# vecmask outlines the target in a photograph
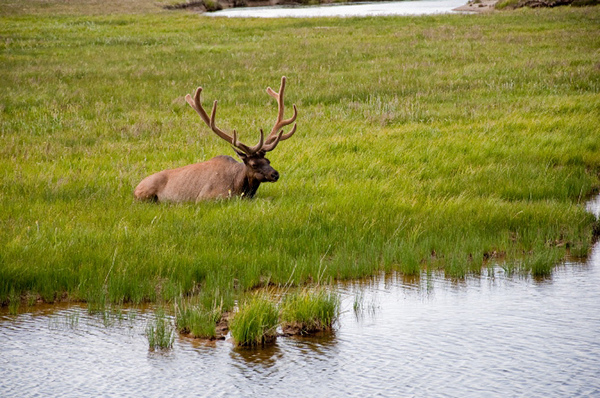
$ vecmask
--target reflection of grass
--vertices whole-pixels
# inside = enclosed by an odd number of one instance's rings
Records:
[[[276,328],[278,324],[279,313],[276,305],[265,295],[255,295],[242,305],[241,304],[239,311],[234,315],[230,325],[231,334],[236,344],[242,346],[256,346],[265,344],[274,340],[276,336]]]
[[[364,295],[361,290],[360,292],[355,293],[353,303],[353,310],[355,314],[356,317],[359,318],[361,317],[364,309]]]
[[[80,315],[79,310],[74,310],[60,316],[51,316],[49,326],[53,329],[77,329],[79,325]]]
[[[154,319],[148,323],[146,330],[146,334],[148,341],[150,350],[161,349],[168,349],[172,347],[174,340],[174,331],[169,318],[165,314],[164,309],[158,309],[155,313]]]
[[[320,289],[316,291],[305,290],[295,293],[291,293],[285,297],[281,305],[281,320],[283,328],[298,329],[300,334],[306,334],[330,329],[333,323],[337,318],[339,314],[339,298],[335,293]]]
[[[583,254],[589,246],[593,217],[585,213],[580,198],[600,183],[599,80],[597,53],[599,9],[524,10],[511,14],[376,18],[243,20],[205,18],[182,11],[163,11],[150,0],[18,1],[0,2],[0,81],[0,303],[14,306],[25,295],[51,302],[65,298],[90,301],[100,312],[107,303],[172,302],[200,294],[218,302],[224,297],[223,311],[232,308],[233,299],[267,283],[299,286],[322,280],[358,278],[389,270],[417,276],[423,270],[445,270],[457,277],[475,272],[488,252],[507,252],[507,261],[531,253],[541,256],[556,246],[551,262],[570,250]],[[273,124],[277,107],[264,92],[266,85],[277,86],[283,73],[288,77],[286,105],[298,104],[298,132],[269,155],[282,180],[261,186],[255,199],[176,205],[133,202],[132,189],[147,174],[231,152],[229,147],[206,128],[182,97],[202,84],[205,105],[219,98],[218,124],[226,129],[239,128],[242,141],[254,142],[260,129]]]

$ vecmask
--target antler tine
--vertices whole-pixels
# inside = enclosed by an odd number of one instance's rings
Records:
[[[185,98],[188,103],[200,116],[205,123],[221,138],[225,140],[230,143],[234,142],[233,141],[232,137],[218,128],[215,124],[215,120],[217,105],[217,100],[214,101],[213,108],[211,113],[211,117],[209,118],[201,103],[200,96],[201,98],[202,87],[198,87],[196,91],[193,99],[188,93]]]
[[[283,119],[284,115],[284,93],[286,81],[286,77],[282,76],[281,83],[279,93],[276,92],[269,87],[267,89],[267,93],[278,101],[278,113],[277,120],[271,132],[267,138],[267,144],[272,144],[278,136],[278,132],[283,127],[295,122],[297,115],[297,109],[295,105],[293,105],[294,113],[292,117],[288,119]],[[295,130],[295,125],[290,133],[285,134],[280,137],[279,140],[284,140],[290,138],[294,134]]]
[[[219,136],[230,143],[233,144],[233,138],[221,130],[216,126],[216,113],[218,102],[216,99],[213,104],[211,115],[209,122],[209,127]]]
[[[209,124],[209,120],[208,116],[204,110],[201,105],[198,108],[197,104],[200,104],[200,100],[200,96],[202,91],[202,87],[198,87],[195,92],[194,99],[193,100],[190,94],[186,94],[185,98],[189,105],[199,114],[203,121],[207,124]]]
[[[282,140],[283,130],[281,130],[277,136],[276,136],[274,141],[272,143],[263,146],[262,151],[265,153],[274,150],[280,141]]]
[[[237,140],[237,133],[235,129],[233,132],[233,140],[232,145],[237,148],[241,150],[250,156],[258,152],[263,149],[264,145],[264,133],[262,129],[260,129],[260,138],[258,144],[252,147],[249,147]]]
[[[280,141],[283,141],[291,137],[296,131],[296,129],[297,125],[295,123],[294,125],[289,133],[285,134],[283,134],[283,130],[280,130],[279,134],[269,143],[262,148],[263,153],[264,152],[268,152],[274,150],[277,145]]]
[[[188,103],[200,116],[205,123],[211,128],[213,132],[226,141],[244,152],[249,156],[259,151],[263,148],[265,140],[263,131],[261,129],[261,136],[258,144],[253,147],[249,147],[241,142],[237,138],[237,131],[233,129],[233,137],[232,137],[220,129],[216,125],[216,113],[218,101],[214,101],[210,118],[202,106],[200,98],[201,98],[202,87],[198,87],[196,91],[193,100],[190,94],[187,94],[185,98]]]

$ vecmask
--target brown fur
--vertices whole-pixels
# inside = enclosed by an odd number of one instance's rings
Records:
[[[177,202],[197,202],[202,200],[219,199],[224,199],[236,196],[252,198],[261,182],[275,182],[278,178],[278,174],[269,164],[266,158],[248,159],[253,164],[258,164],[260,168],[253,168],[244,163],[239,163],[229,156],[218,156],[205,162],[188,165],[180,168],[164,170],[149,176],[142,180],[135,189],[134,195],[137,200],[145,200]]]

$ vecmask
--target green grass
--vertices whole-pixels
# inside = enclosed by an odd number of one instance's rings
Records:
[[[157,349],[168,349],[172,348],[174,341],[174,330],[170,320],[165,314],[164,309],[158,309],[155,313],[154,319],[148,322],[145,334],[148,340],[150,350],[153,351]]]
[[[213,339],[217,337],[216,328],[216,324],[221,316],[221,312],[217,313],[213,311],[207,310],[201,307],[193,307],[187,306],[183,308],[179,308],[176,314],[176,322],[178,333],[189,334],[196,338],[200,338]]]
[[[202,295],[194,296],[179,300],[176,304],[174,310],[176,321],[177,330],[181,333],[188,334],[196,338],[216,339],[217,335],[216,323],[221,319],[222,314],[225,310],[233,307],[233,301],[227,302],[223,300],[223,296],[217,293],[210,297],[205,297]]]
[[[582,206],[588,194],[600,186],[600,117],[599,8],[566,8],[472,15],[322,19],[215,19],[181,11],[165,11],[145,0],[82,2],[0,0],[0,302],[6,305],[27,296],[50,302],[66,299],[102,303],[174,302],[192,296],[204,297],[198,307],[207,312],[218,301],[225,312],[250,289],[270,283],[301,286],[315,281],[358,278],[388,270],[416,276],[423,270],[442,270],[454,278],[478,272],[484,258],[493,252],[506,253],[508,263],[525,255],[555,263],[570,250],[585,254],[590,246],[594,219]],[[219,126],[238,129],[241,141],[255,143],[260,128],[270,128],[276,116],[276,104],[264,91],[267,86],[277,87],[282,75],[287,75],[286,104],[299,106],[298,132],[268,156],[282,177],[278,183],[261,185],[255,199],[172,205],[134,202],[132,192],[137,183],[148,174],[234,152],[205,127],[183,97],[202,84],[204,103],[219,99]]]
[[[339,298],[336,294],[325,290],[321,289],[316,291],[311,291],[305,290],[295,293],[288,294],[283,300],[280,311],[280,317],[283,330],[290,329],[298,330],[299,334],[308,334],[326,330],[330,330],[333,324],[337,319],[339,315]]]
[[[276,304],[265,294],[255,294],[240,306],[239,310],[234,315],[229,325],[232,337],[236,345],[251,347],[260,346],[274,341],[276,337],[276,329],[279,323],[279,311]]]

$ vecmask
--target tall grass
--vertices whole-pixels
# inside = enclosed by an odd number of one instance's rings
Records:
[[[276,304],[268,297],[264,294],[255,294],[240,306],[239,310],[233,317],[230,323],[230,328],[231,334],[236,345],[249,347],[260,346],[275,340],[277,333],[276,329],[279,323],[279,312]]]
[[[219,320],[221,316],[221,313],[215,311],[207,310],[201,307],[184,306],[177,309],[176,320],[177,329],[180,333],[189,334],[196,338],[216,339],[217,335],[216,324]]]
[[[288,294],[284,299],[281,305],[280,315],[282,326],[284,333],[288,329],[300,334],[308,334],[331,329],[333,324],[337,319],[339,315],[339,298],[335,293],[322,289],[315,291],[304,290],[299,292]]]
[[[189,334],[197,338],[201,338],[214,339],[223,336],[217,336],[217,331],[216,324],[221,318],[224,311],[232,307],[234,303],[225,303],[222,296],[218,303],[216,297],[212,303],[207,303],[205,299],[201,295],[179,300],[175,306],[175,316],[177,329],[180,333]]]
[[[585,196],[600,185],[600,71],[597,58],[600,9],[522,10],[514,13],[375,18],[244,20],[204,18],[184,11],[165,12],[146,0],[61,2],[1,0],[0,11],[0,302],[6,304],[27,296],[50,302],[62,299],[116,303],[172,302],[196,295],[208,296],[204,311],[223,296],[223,310],[232,309],[233,299],[264,283],[301,285],[320,280],[359,278],[388,270],[417,276],[422,269],[443,269],[451,277],[477,272],[483,258],[498,251],[515,260],[528,253],[541,258],[556,245],[584,253],[590,245],[594,218],[583,210]],[[151,172],[234,153],[204,126],[183,97],[202,84],[205,104],[219,99],[219,124],[226,129],[238,128],[241,141],[256,140],[260,128],[270,128],[276,117],[276,105],[263,89],[277,85],[282,74],[288,77],[286,100],[299,106],[298,132],[269,155],[273,165],[283,177],[275,184],[262,184],[255,199],[177,205],[138,203],[132,199],[133,186]]]

